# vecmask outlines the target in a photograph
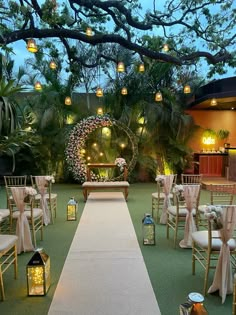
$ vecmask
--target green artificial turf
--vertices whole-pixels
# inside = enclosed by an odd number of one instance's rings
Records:
[[[142,245],[142,220],[144,213],[151,212],[151,193],[155,191],[156,187],[156,183],[138,183],[130,185],[128,201],[127,203],[140,246],[153,287],[162,315],[175,315],[179,314],[179,304],[185,302],[187,295],[191,292],[202,292],[204,277],[204,271],[202,267],[197,264],[195,277],[191,273],[191,249],[174,248],[173,243],[173,233],[170,234],[170,239],[166,240],[166,226],[157,224],[156,227],[156,246],[146,246]],[[4,280],[6,299],[4,302],[0,302],[0,315],[25,315],[29,314],[40,315],[47,315],[61,272],[83,209],[85,204],[83,200],[81,186],[74,184],[54,184],[52,190],[58,194],[58,204],[57,217],[54,224],[44,228],[44,239],[42,242],[38,241],[38,247],[43,247],[46,252],[50,257],[51,263],[51,286],[46,296],[42,297],[28,297],[26,289],[26,265],[34,253],[23,253],[18,256],[19,276],[17,280],[14,280],[13,273],[13,267],[4,274]],[[208,294],[205,298],[205,305],[209,314],[216,315],[227,315],[232,313],[232,295],[228,295],[224,304],[221,303],[221,298],[217,294]],[[79,212],[77,221],[66,221],[66,208],[68,200],[73,196],[79,201]],[[4,187],[0,188],[0,207],[6,207],[6,200]],[[201,203],[209,202],[209,193],[203,189],[201,196]],[[210,275],[210,281],[212,281],[212,272]],[[180,232],[179,239],[183,236]]]

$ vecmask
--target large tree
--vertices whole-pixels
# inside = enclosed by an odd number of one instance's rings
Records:
[[[117,62],[117,56],[112,55],[112,50],[107,48],[107,44],[118,44],[138,54],[142,60],[145,57],[174,64],[179,66],[195,64],[200,59],[206,60],[210,67],[214,66],[214,71],[223,72],[229,66],[233,67],[235,63],[235,33],[236,11],[234,0],[171,0],[163,1],[157,0],[149,1],[150,5],[146,13],[142,8],[139,0],[102,1],[98,0],[70,0],[64,1],[46,0],[42,5],[42,1],[32,0],[20,0],[8,1],[0,0],[0,44],[2,48],[8,48],[11,43],[31,38],[40,39],[50,38],[52,40],[58,39],[58,45],[62,44],[66,51],[70,62],[79,62],[85,66],[87,60],[82,60],[77,53],[76,42],[82,42],[94,46],[103,45],[96,62],[86,66],[98,66],[100,58],[106,58]],[[146,43],[145,35],[160,37],[160,46],[151,48]],[[93,31],[93,36],[86,35],[85,31],[87,27],[91,27]],[[169,44],[169,51],[165,52],[162,48],[165,43]]]

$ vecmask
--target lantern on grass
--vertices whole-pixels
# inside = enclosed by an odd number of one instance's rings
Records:
[[[38,249],[34,254],[30,260],[27,265],[27,288],[28,296],[45,296],[50,286],[50,258],[45,252],[43,249]]]
[[[195,292],[193,292],[189,294],[186,302],[182,304],[181,304],[179,309],[180,311],[180,315],[203,315],[207,315],[208,313],[203,304],[204,298],[202,294]]]
[[[78,204],[75,200],[73,196],[69,201],[67,205],[67,220],[70,221],[76,221],[77,219],[77,212]]]
[[[143,244],[146,245],[155,245],[155,224],[153,219],[151,215],[147,213],[146,213],[142,221],[143,240]]]

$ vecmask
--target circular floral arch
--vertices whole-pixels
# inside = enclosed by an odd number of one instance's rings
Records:
[[[66,154],[66,160],[68,167],[69,171],[71,171],[75,180],[82,182],[86,181],[86,170],[87,172],[86,162],[82,151],[85,146],[86,141],[89,135],[95,130],[99,128],[105,127],[109,127],[114,126],[126,133],[126,134],[130,141],[132,148],[132,157],[130,161],[126,161],[127,163],[128,173],[130,173],[134,168],[137,161],[138,153],[138,148],[136,138],[132,131],[124,124],[106,115],[101,116],[91,116],[83,120],[76,125],[72,130],[69,136],[68,144],[65,152]],[[91,172],[92,180],[102,180],[99,176]],[[113,180],[121,180],[123,176],[122,174],[112,179]]]

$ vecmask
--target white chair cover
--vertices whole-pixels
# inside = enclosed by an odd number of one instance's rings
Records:
[[[25,187],[11,187],[12,196],[13,196],[16,205],[20,213],[17,220],[16,230],[16,234],[18,237],[17,250],[18,254],[22,252],[34,251],[34,247],[33,247],[29,223],[24,211],[25,209],[25,204],[24,199],[27,195],[26,190],[25,192]]]
[[[185,248],[191,248],[192,246],[192,233],[196,231],[196,226],[193,215],[193,210],[196,205],[197,199],[199,195],[200,191],[200,185],[194,185],[190,184],[192,185],[183,185],[184,192],[183,190],[186,205],[187,213],[185,223],[184,239],[179,243],[180,247]]]
[[[163,191],[165,195],[163,205],[162,213],[160,219],[160,223],[162,224],[166,224],[167,222],[167,208],[171,205],[170,194],[173,183],[174,177],[174,175],[163,175]]]
[[[43,211],[43,217],[44,225],[46,226],[51,222],[50,218],[49,209],[46,196],[47,188],[48,181],[46,180],[46,176],[35,176],[35,182],[38,190],[41,196],[40,203],[40,205]]]
[[[224,303],[227,294],[231,294],[233,291],[233,280],[232,267],[230,261],[230,251],[228,241],[232,237],[236,224],[236,206],[222,206],[223,210],[222,219],[223,228],[219,230],[220,237],[222,241],[222,244],[219,257],[216,268],[214,276],[213,282],[208,291],[208,294],[219,290],[219,294],[222,298],[222,303]]]

